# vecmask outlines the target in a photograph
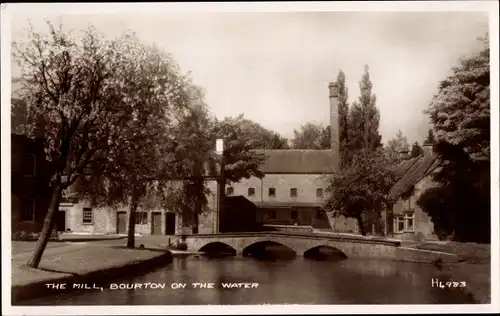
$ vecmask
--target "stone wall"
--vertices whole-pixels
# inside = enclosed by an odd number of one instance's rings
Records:
[[[233,187],[234,191],[234,195],[241,195],[254,203],[265,202],[289,202],[312,203],[323,203],[324,199],[316,196],[316,189],[322,188],[324,192],[324,196],[326,196],[326,189],[328,185],[328,179],[329,175],[315,174],[266,174],[264,178],[260,179],[253,177],[249,179],[243,179],[237,183],[231,183],[225,187]],[[297,197],[290,196],[290,188],[297,188]],[[269,188],[275,188],[276,193],[275,197],[269,196]],[[251,196],[248,191],[249,188],[255,188],[255,195]]]

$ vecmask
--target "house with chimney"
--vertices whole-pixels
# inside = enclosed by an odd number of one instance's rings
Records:
[[[340,162],[339,141],[338,90],[336,83],[329,83],[330,130],[330,148],[322,150],[282,149],[264,149],[256,151],[264,154],[267,158],[260,167],[265,176],[260,179],[255,177],[231,184],[226,187],[226,196],[243,196],[257,206],[256,216],[257,223],[267,225],[296,225],[311,226],[318,229],[326,229],[345,232],[353,232],[356,228],[354,220],[342,218],[334,219],[322,209],[326,196],[326,190],[329,184],[329,179],[334,172],[338,170]]]
[[[397,168],[396,173],[398,180],[391,189],[389,193],[389,200],[393,202],[389,207],[387,217],[387,234],[395,238],[405,240],[428,240],[437,239],[432,221],[428,215],[418,206],[416,202],[422,193],[429,188],[435,187],[437,184],[433,179],[434,173],[438,171],[440,167],[438,158],[433,151],[433,143],[426,142],[423,144],[424,154],[413,158],[408,158],[406,153],[401,153],[406,156]]]

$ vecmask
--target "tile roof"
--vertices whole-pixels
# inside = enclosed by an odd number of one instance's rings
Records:
[[[396,170],[396,174],[399,179],[391,189],[389,194],[389,198],[394,201],[398,199],[404,193],[424,177],[427,175],[437,167],[439,163],[437,157],[431,154],[429,155],[423,155],[407,160],[403,162],[398,166]]]
[[[265,173],[279,173],[302,174],[318,174],[333,173],[336,158],[331,149],[323,150],[313,150],[291,149],[258,149],[254,151],[267,155],[266,161],[261,166],[261,170]]]

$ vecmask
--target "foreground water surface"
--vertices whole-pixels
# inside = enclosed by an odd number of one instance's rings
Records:
[[[103,285],[103,290],[83,290],[56,294],[22,303],[23,305],[164,305],[233,304],[237,305],[248,304],[454,304],[475,303],[463,288],[441,288],[432,286],[432,279],[447,280],[446,272],[428,264],[387,261],[350,259],[331,261],[312,260],[299,257],[287,260],[273,259],[262,260],[239,257],[209,258],[201,256],[183,258],[175,258],[171,264],[138,276],[129,276],[112,282],[118,285],[142,284],[142,288],[130,289],[111,289],[109,283]],[[222,283],[255,283],[247,288],[221,288]],[[214,288],[193,288],[192,283],[213,283]],[[157,283],[158,289],[145,289],[144,283]],[[172,289],[173,282],[177,288],[179,283],[187,284],[185,288]]]

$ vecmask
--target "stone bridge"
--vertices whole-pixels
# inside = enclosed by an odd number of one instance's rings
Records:
[[[322,246],[330,247],[342,251],[347,257],[356,258],[395,258],[397,250],[400,245],[400,241],[388,240],[380,238],[357,236],[349,236],[337,234],[302,233],[280,232],[251,232],[247,233],[232,233],[186,235],[185,240],[188,250],[202,252],[215,244],[224,244],[236,251],[236,254],[244,254],[252,246],[267,243],[276,243],[287,247],[294,251],[297,255],[302,256],[306,252]]]

